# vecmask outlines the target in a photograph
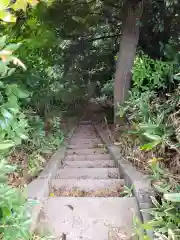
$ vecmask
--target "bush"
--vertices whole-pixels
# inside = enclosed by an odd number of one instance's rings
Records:
[[[133,76],[132,74],[133,87],[137,90],[141,92],[144,91],[156,91],[161,89],[162,90],[169,90],[173,82],[174,81],[173,76],[176,71],[178,72],[178,70],[177,66],[172,63],[164,62],[160,60],[155,60],[151,58],[147,55],[143,54],[143,52],[139,52],[136,57],[134,63],[134,65],[132,71]]]
[[[142,234],[143,230],[153,229],[154,233],[154,239],[159,239],[163,240],[170,239],[180,239],[180,223],[179,221],[180,217],[179,213],[180,205],[180,184],[178,176],[179,171],[180,147],[179,127],[180,119],[179,115],[180,107],[180,86],[178,86],[178,78],[177,71],[172,64],[156,60],[151,60],[148,56],[141,53],[136,58],[133,70],[133,87],[129,95],[129,98],[124,105],[119,107],[119,116],[122,117],[126,116],[131,124],[130,129],[122,134],[120,142],[125,136],[125,139],[121,145],[122,147],[126,140],[126,156],[133,161],[135,165],[144,170],[148,171],[154,188],[158,196],[158,199],[152,198],[154,206],[149,211],[153,219],[146,224],[141,224],[135,221],[136,231],[142,240],[150,239],[146,234]]]

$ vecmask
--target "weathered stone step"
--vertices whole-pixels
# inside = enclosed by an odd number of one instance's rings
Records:
[[[82,135],[80,134],[84,135],[86,134],[89,135],[93,135],[97,136],[97,133],[92,129],[79,129],[73,133],[75,134],[73,135]]]
[[[81,128],[83,129],[78,129],[78,130],[74,132],[74,135],[89,134],[88,135],[92,134],[93,135],[97,135],[97,133],[93,130],[95,129],[89,129],[91,128],[85,129]]]
[[[94,136],[94,137],[86,135],[84,136],[73,136],[71,139],[71,141],[75,141],[76,139],[76,142],[81,142],[82,143],[84,141],[88,141],[101,142],[101,141],[98,137]]]
[[[70,154],[75,154],[79,155],[84,154],[82,155],[87,154],[85,155],[103,154],[107,153],[107,149],[105,148],[96,148],[92,149],[67,149],[67,155]]]
[[[94,139],[94,140],[91,138],[85,138],[87,139],[83,138],[78,138],[80,139],[76,138],[72,138],[69,143],[71,145],[78,144],[76,143],[81,144],[88,144],[86,143],[96,144],[103,143],[98,139]]]
[[[81,125],[91,126],[92,128],[92,121],[90,120],[81,120],[79,124],[79,127],[81,127]]]
[[[82,131],[82,130],[85,131],[91,131],[95,132],[95,128],[91,125],[79,125],[78,128],[76,128],[75,132]]]
[[[78,135],[79,134],[92,134],[97,135],[97,134],[93,128],[86,128],[88,129],[84,128],[80,128],[82,129],[78,129],[73,133]]]
[[[94,131],[90,130],[79,130],[75,132],[74,132],[73,136],[82,136],[80,135],[88,136],[86,135],[90,136],[96,136],[96,137],[100,135],[96,135],[98,134]]]
[[[87,160],[83,161],[65,161],[64,166],[64,168],[110,168],[115,167],[115,162],[112,160]]]
[[[64,179],[70,179],[74,178],[81,179],[105,179],[112,178],[116,179],[119,178],[119,173],[118,168],[66,168],[64,169],[60,169],[57,173],[55,178]]]
[[[85,144],[87,143],[83,144],[85,143],[80,143],[79,145],[78,141],[76,144],[67,145],[69,146],[66,148],[71,149],[87,149],[91,148],[92,150],[92,148],[103,147],[103,144],[91,144],[89,143]]]
[[[99,141],[100,143],[100,139],[98,137],[94,136],[94,137],[86,135],[82,136],[76,136],[76,135],[72,137],[71,140],[72,141],[80,142],[87,141],[95,141],[95,142]]]
[[[137,238],[130,238],[133,234],[133,216],[138,216],[138,207],[136,201],[134,197],[112,198],[113,197],[108,198],[74,197],[50,197],[45,200],[42,217],[41,216],[40,223],[41,229],[49,230],[52,235],[57,239],[61,239],[72,240],[112,240],[119,239],[124,240],[135,239]]]
[[[94,126],[90,124],[86,125],[82,124],[84,125],[79,125],[76,129],[76,131],[80,130],[84,129],[82,130],[86,130],[89,129],[87,130],[92,129],[94,132],[95,130]]]
[[[103,180],[99,179],[98,180],[94,179],[85,179],[87,180],[81,179],[80,180],[74,179],[53,179],[51,182],[50,191],[50,195],[52,195],[52,193],[56,196],[66,196],[83,197],[87,196],[96,197],[118,197],[122,196],[119,194],[123,191],[124,185],[124,180],[122,179],[107,179]]]
[[[84,138],[78,139],[78,142],[77,139],[75,138],[71,138],[71,141],[70,139],[69,144],[76,144],[77,142],[80,144],[101,144],[102,143],[100,139],[93,140],[91,139],[85,139],[87,138],[82,139]]]
[[[91,126],[87,127],[78,127],[74,132],[75,134],[82,133],[82,132],[85,133],[96,133],[95,129]]]
[[[97,134],[94,128],[90,127],[86,128],[80,127],[82,128],[75,129],[77,130],[73,133],[75,134],[86,133],[91,134],[89,133]]]
[[[100,161],[103,160],[112,160],[111,156],[108,154],[99,154],[89,155],[83,154],[85,155],[72,154],[67,155],[65,158],[65,162],[66,160],[75,161],[79,161],[90,160],[88,161],[94,160],[92,161],[96,160],[94,161],[98,160]]]

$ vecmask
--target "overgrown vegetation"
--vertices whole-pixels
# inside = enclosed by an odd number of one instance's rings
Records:
[[[132,72],[133,86],[128,99],[124,104],[119,107],[119,117],[127,117],[130,125],[129,129],[122,133],[121,140],[121,149],[124,155],[138,168],[145,171],[151,175],[152,184],[158,194],[161,198],[160,202],[153,198],[154,208],[149,210],[153,220],[143,225],[144,229],[153,229],[155,233],[154,239],[180,239],[180,220],[179,210],[180,204],[180,182],[179,175],[180,153],[179,122],[180,92],[179,79],[178,75],[179,69],[178,65],[173,63],[164,62],[160,60],[154,60],[141,53],[137,55]],[[148,237],[143,235],[142,239],[148,239]]]
[[[48,159],[63,141],[62,124],[63,116],[82,114],[82,105],[86,107],[89,100],[96,99],[110,114],[105,117],[112,120],[113,99],[115,110],[118,114],[118,119],[123,118],[126,123],[125,131],[121,133],[120,151],[138,168],[152,175],[152,183],[159,195],[159,203],[154,198],[155,207],[152,212],[153,220],[146,227],[154,229],[157,239],[179,239],[179,209],[180,123],[180,110],[179,27],[179,4],[177,0],[172,1],[166,0],[161,1],[127,0],[118,1],[114,0],[95,1],[87,0],[74,2],[70,0],[63,1],[53,0],[49,1],[27,0],[1,0],[0,5],[0,116],[0,149],[1,153],[0,176],[1,180],[0,185],[1,196],[0,213],[0,235],[2,239],[30,239],[28,215],[26,221],[24,217],[25,200],[19,192],[21,188],[39,174]],[[147,240],[147,235],[142,237]],[[122,104],[117,108],[118,103]]]
[[[25,1],[16,1],[12,2],[3,0],[0,4],[1,33],[0,42],[0,87],[1,91],[0,98],[0,149],[1,153],[0,166],[0,239],[32,239],[36,238],[30,234],[29,227],[31,223],[28,211],[30,203],[23,192],[23,187],[36,176],[42,169],[46,162],[56,149],[59,147],[63,140],[63,134],[60,128],[60,115],[51,114],[56,104],[52,104],[46,94],[54,96],[55,92],[53,87],[57,80],[57,76],[50,73],[56,61],[52,62],[50,57],[39,56],[38,51],[38,47],[42,48],[46,45],[42,41],[40,46],[36,46],[36,42],[31,35],[31,30],[27,34],[28,25],[35,17],[35,9],[32,7],[38,2],[33,0]],[[30,8],[30,14],[29,19],[21,29],[25,33],[18,33],[17,29],[18,25],[18,19],[24,17],[28,14],[27,8]],[[38,96],[38,100],[43,102],[43,106],[41,110],[38,101],[34,102],[36,96]],[[41,88],[36,88],[29,85],[38,83]],[[42,31],[44,26],[39,23],[38,28]],[[44,79],[47,82],[42,86]],[[32,28],[35,23],[31,23]]]

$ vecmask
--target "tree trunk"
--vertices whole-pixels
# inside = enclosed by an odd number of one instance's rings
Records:
[[[115,76],[114,95],[114,121],[115,125],[119,125],[120,123],[120,117],[117,116],[118,106],[120,104],[124,103],[125,99],[126,100],[131,83],[131,71],[133,64],[136,52],[136,50],[139,38],[139,32],[140,24],[139,24],[143,11],[143,0],[142,0],[135,4],[134,4],[132,0],[125,4],[124,9],[125,16],[124,17],[122,25],[123,28],[122,31],[120,43],[120,47],[118,59],[117,63]]]

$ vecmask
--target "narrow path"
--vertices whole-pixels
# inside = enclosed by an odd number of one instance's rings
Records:
[[[97,135],[92,124],[80,124],[77,128],[69,143],[64,162],[63,168],[57,170],[56,176],[52,180],[50,186],[50,197],[45,201],[43,209],[44,214],[40,221],[40,225],[50,230],[56,239],[69,240],[105,240],[132,239],[132,222],[133,214],[137,214],[138,210],[135,198],[133,197],[123,197],[122,194],[124,186],[124,180],[119,176],[119,172],[101,140]]]

